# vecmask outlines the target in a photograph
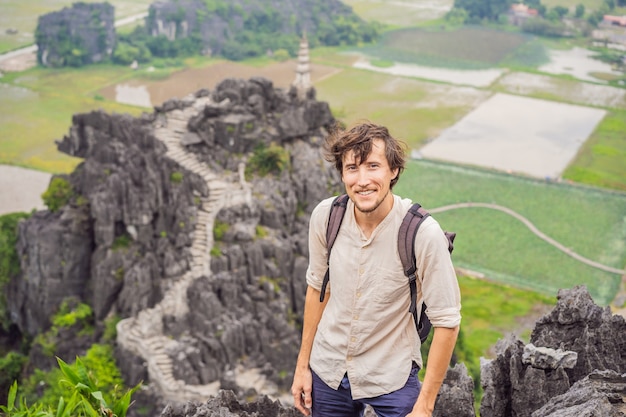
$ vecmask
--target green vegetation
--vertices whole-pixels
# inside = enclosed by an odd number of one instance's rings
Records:
[[[93,345],[87,352],[84,358],[77,357],[74,364],[69,365],[57,357],[59,368],[48,372],[42,372],[38,370],[23,385],[19,396],[17,383],[13,384],[9,393],[7,406],[0,406],[0,411],[7,416],[73,417],[82,416],[96,417],[125,416],[131,404],[131,396],[139,388],[139,384],[131,389],[125,389],[119,370],[115,364],[112,347],[104,345]]]
[[[3,139],[0,143],[0,163],[25,166],[51,173],[70,173],[80,160],[58,152],[54,140],[62,138],[70,126],[73,114],[99,109],[109,112],[128,113],[139,116],[142,109],[109,101],[99,101],[94,99],[94,93],[108,84],[118,82],[131,75],[135,75],[131,69],[109,65],[94,65],[77,69],[69,68],[57,70],[53,69],[35,68],[19,73],[5,73],[0,82],[0,135]]]
[[[455,350],[455,355],[458,361],[465,363],[475,383],[475,393],[478,400],[482,394],[482,390],[480,386],[480,357],[494,358],[496,353],[491,349],[497,342],[512,331],[525,342],[529,342],[532,327],[539,316],[555,306],[556,296],[547,297],[537,293],[490,282],[485,280],[479,280],[460,276],[459,281],[463,303],[461,331]]]
[[[18,233],[18,225],[19,221],[29,217],[29,214],[23,213],[14,213],[0,216],[0,329],[7,330],[10,324],[6,301],[6,293],[5,288],[11,279],[19,274],[20,270],[20,262],[16,248]]]
[[[132,238],[129,234],[125,233],[124,233],[116,237],[115,237],[115,238],[111,246],[111,249],[115,251],[128,248],[132,242]]]
[[[184,177],[184,176],[181,172],[175,171],[176,172],[172,172],[170,176],[170,181],[175,184],[179,184],[183,181]]]
[[[77,324],[83,329],[91,326],[93,319],[93,311],[89,305],[82,303],[73,308],[70,307],[70,303],[68,301],[64,301],[61,305],[58,312],[56,313],[52,319],[53,326],[60,327],[70,327]]]
[[[68,204],[74,193],[71,185],[67,179],[63,177],[53,177],[47,190],[41,196],[44,203],[51,212],[56,212],[62,207]]]
[[[47,331],[37,334],[33,341],[33,345],[38,345],[44,354],[52,357],[56,349],[56,345],[61,329],[71,327],[76,331],[78,335],[92,335],[94,330],[93,323],[93,312],[90,306],[83,303],[79,303],[74,299],[66,299],[61,304],[58,311],[51,319],[52,325]]]
[[[213,235],[216,242],[222,241],[225,234],[229,229],[230,227],[231,226],[227,223],[216,219],[214,222]]]
[[[409,162],[407,170],[396,187],[399,194],[409,197],[431,209],[460,202],[482,202],[499,204],[515,211],[528,219],[542,232],[584,257],[618,269],[626,265],[626,226],[623,215],[626,211],[626,195],[592,188],[551,183],[487,171],[425,161]],[[619,290],[620,276],[587,266],[541,240],[519,221],[504,213],[484,208],[463,208],[435,214],[444,228],[459,233],[455,242],[455,262],[458,266],[483,273],[491,279],[517,287],[537,291],[546,295],[553,295],[561,288],[568,288],[577,284],[585,284],[596,302],[607,306]]]
[[[263,177],[269,174],[273,174],[277,175],[290,167],[290,154],[284,147],[274,144],[267,145],[260,144],[255,149],[246,166],[246,177],[249,178],[253,175],[257,175]]]
[[[572,164],[565,171],[562,177],[576,182],[608,188],[626,191],[626,144],[624,133],[626,129],[626,110],[614,110],[606,116],[580,150]]]

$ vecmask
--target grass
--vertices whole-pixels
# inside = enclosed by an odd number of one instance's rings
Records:
[[[583,145],[572,164],[565,170],[563,177],[573,181],[626,191],[626,142],[623,137],[626,130],[626,110],[614,110],[607,115],[594,132],[588,141]]]
[[[412,161],[396,188],[397,192],[422,203],[426,207],[433,208],[460,202],[483,202],[499,204],[514,210],[531,221],[543,232],[586,258],[617,268],[623,268],[626,264],[626,194],[616,193],[599,189],[548,183],[486,171],[424,161]],[[594,269],[571,258],[539,239],[517,220],[503,213],[483,208],[469,208],[440,213],[436,215],[443,227],[458,233],[455,257],[457,265],[481,272],[498,281],[552,296],[560,288],[581,284],[587,285],[595,301],[603,306],[609,304],[619,289],[620,279],[618,275]]]
[[[532,325],[537,317],[531,317],[535,320],[528,320],[529,316],[534,316],[556,305],[556,294],[550,297],[541,294],[483,280],[479,280],[466,277],[459,277],[462,301],[462,327],[466,329],[464,342],[466,348],[473,352],[476,358],[481,356],[492,357],[494,352],[490,352],[491,347],[500,339],[514,330],[522,340],[528,342]]]

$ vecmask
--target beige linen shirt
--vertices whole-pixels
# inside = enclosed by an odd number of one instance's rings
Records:
[[[338,389],[343,376],[348,373],[353,399],[369,398],[392,392],[403,387],[408,378],[413,361],[422,366],[419,340],[412,316],[409,312],[410,294],[408,279],[404,274],[397,247],[397,239],[400,225],[412,202],[394,195],[394,203],[391,211],[367,239],[355,221],[353,202],[349,201],[339,233],[331,252],[330,267],[329,298],[315,335],[310,360],[310,367],[328,386]],[[417,264],[417,299],[426,301],[427,313],[434,327],[455,327],[460,324],[460,293],[457,280],[448,250],[448,242],[438,223],[431,217],[425,219],[417,233],[415,248]],[[309,235],[309,265],[306,277],[308,285],[319,291],[327,268],[326,229],[333,197],[320,202],[311,215]]]

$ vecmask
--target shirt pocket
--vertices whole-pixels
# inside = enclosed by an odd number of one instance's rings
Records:
[[[375,283],[373,286],[375,288],[374,295],[374,300],[382,306],[388,306],[402,301],[409,298],[410,292],[408,278],[406,277],[401,269],[393,269],[380,267],[376,267],[371,278]]]

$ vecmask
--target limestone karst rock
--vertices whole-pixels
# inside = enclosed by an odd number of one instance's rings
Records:
[[[101,62],[107,59],[112,55],[116,40],[114,21],[114,7],[107,2],[97,3],[76,2],[70,7],[66,7],[61,10],[39,16],[35,37],[38,48],[37,57],[40,64],[51,67],[70,66],[81,66],[87,64]]]

